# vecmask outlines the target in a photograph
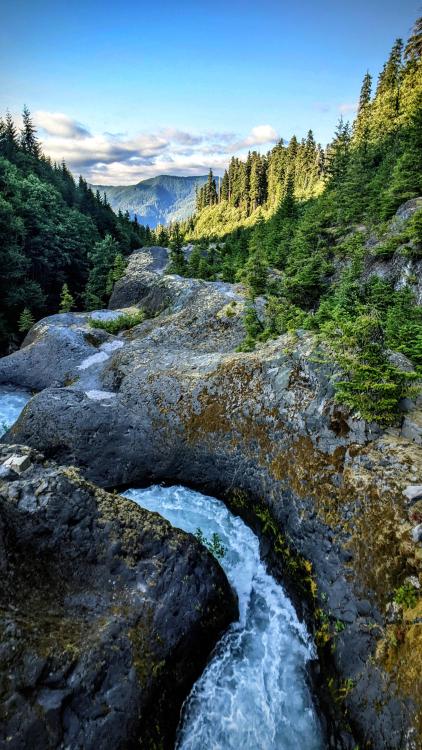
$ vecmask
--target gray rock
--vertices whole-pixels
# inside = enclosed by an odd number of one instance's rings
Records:
[[[407,498],[410,503],[412,503],[418,499],[422,498],[422,485],[408,485],[403,492],[403,493]]]
[[[402,621],[402,613],[403,615],[402,607],[398,604],[393,601],[387,604],[385,614],[386,622],[390,624],[397,623]]]
[[[0,701],[0,746],[21,750],[71,747],[108,750],[171,743],[183,699],[203,667],[218,637],[236,614],[236,600],[218,563],[192,536],[174,528],[156,514],[146,512],[127,499],[101,491],[83,480],[76,470],[61,468],[27,449],[0,447],[0,459],[31,457],[30,466],[12,485],[4,477],[0,482],[0,627],[2,635],[0,653],[1,696]]]
[[[16,474],[20,474],[24,472],[32,464],[28,455],[11,454],[2,464],[2,468],[6,469],[6,472],[15,472]],[[7,475],[3,477],[3,478],[7,478]]]
[[[422,421],[419,412],[416,418],[412,418],[407,416],[404,418],[401,430],[401,435],[407,439],[411,441],[420,445],[422,444]]]
[[[224,499],[256,527],[255,509],[263,503],[294,550],[312,563],[312,574],[318,590],[325,593],[324,608],[328,616],[348,623],[341,635],[341,646],[333,656],[342,679],[355,679],[349,715],[365,742],[371,742],[375,750],[403,750],[401,739],[408,730],[415,709],[409,697],[399,695],[373,660],[379,628],[370,633],[361,626],[363,617],[383,625],[383,618],[375,603],[359,607],[360,600],[377,601],[379,575],[384,575],[382,593],[389,589],[391,562],[401,558],[398,540],[393,551],[382,532],[391,497],[398,497],[409,480],[409,466],[417,463],[413,455],[419,448],[394,432],[386,434],[335,403],[333,381],[339,375],[326,351],[305,331],[259,345],[254,353],[235,352],[245,335],[242,318],[245,300],[241,286],[188,279],[163,274],[163,254],[152,249],[135,253],[130,259],[126,276],[117,283],[110,305],[114,309],[136,304],[153,316],[119,338],[123,345],[104,361],[93,362],[90,377],[97,381],[94,387],[79,380],[67,388],[51,386],[36,395],[5,439],[36,446],[61,463],[78,465],[87,477],[105,487],[165,481],[192,485]],[[65,715],[71,731],[76,731],[74,716],[88,709],[82,704]],[[52,381],[56,365],[54,346],[48,354]],[[267,560],[272,556],[273,540],[265,546]],[[113,396],[92,398],[93,389]],[[81,322],[79,331],[83,337],[88,331]],[[24,507],[32,498],[19,499]],[[379,558],[373,559],[376,541]],[[400,517],[399,502],[393,516]],[[74,599],[82,607],[84,599]],[[118,556],[116,574],[120,573]]]
[[[417,543],[422,542],[422,523],[415,526],[412,530],[411,535],[414,542]]]

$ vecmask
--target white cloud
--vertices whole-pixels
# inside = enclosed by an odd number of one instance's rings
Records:
[[[252,129],[249,136],[244,140],[245,145],[249,146],[267,144],[273,143],[279,140],[279,136],[273,127],[269,125],[260,125],[253,128]]]
[[[35,124],[49,135],[67,138],[84,138],[90,136],[89,130],[73,119],[62,113],[54,113],[46,111],[36,111],[33,116]]]
[[[243,150],[243,149],[258,146],[275,144],[276,142],[280,140],[280,137],[274,128],[270,125],[259,125],[252,128],[249,134],[243,139],[227,145],[227,152],[231,153]]]
[[[40,135],[45,153],[59,163],[63,158],[71,170],[77,174],[81,173],[90,182],[98,184],[133,184],[143,179],[165,173],[179,175],[197,175],[206,173],[210,167],[218,174],[223,172],[231,155],[236,153],[243,158],[248,148],[269,146],[279,140],[279,136],[271,125],[260,125],[253,127],[248,135],[242,138],[233,133],[208,131],[193,133],[169,127],[159,129],[153,133],[140,133],[132,137],[122,133],[92,133],[84,126],[62,113],[38,112],[34,116],[35,123],[41,128]]]

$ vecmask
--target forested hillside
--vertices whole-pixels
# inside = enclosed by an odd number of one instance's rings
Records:
[[[18,132],[10,115],[0,120],[0,260],[1,264],[0,297],[0,350],[4,351],[16,344],[35,319],[62,310],[100,307],[104,305],[114,281],[122,273],[125,263],[124,258],[134,248],[150,242],[150,231],[130,220],[128,214],[115,214],[104,196],[93,192],[81,176],[77,184],[65,164],[54,164],[42,154],[29,112],[24,109],[22,131]]]
[[[372,92],[371,74],[364,76],[356,119],[352,126],[341,119],[332,141],[325,150],[316,143],[311,130],[300,143],[294,136],[287,146],[281,142],[265,156],[253,152],[245,162],[233,158],[223,178],[220,195],[212,175],[198,194],[196,217],[181,228],[185,238],[197,243],[187,264],[176,244],[173,250],[173,268],[178,272],[210,279],[247,282],[251,301],[245,315],[246,336],[244,349],[252,349],[259,341],[300,328],[315,330],[342,368],[346,377],[336,385],[338,398],[365,417],[391,423],[400,400],[422,371],[422,309],[415,304],[414,283],[418,280],[409,273],[399,289],[385,279],[365,272],[370,261],[406,258],[411,263],[422,257],[422,210],[410,210],[411,218],[393,231],[389,223],[399,206],[422,194],[422,19],[418,20],[406,45],[397,39]],[[261,294],[267,298],[265,317],[258,315],[254,299]],[[391,350],[404,354],[414,366],[398,367]]]
[[[159,176],[144,180],[134,185],[120,186],[91,186],[93,190],[100,189],[102,193],[106,193],[107,199],[115,211],[129,212],[131,218],[137,217],[139,222],[152,228],[160,224],[167,225],[172,222],[185,220],[195,212],[195,191],[205,183],[207,176],[187,176],[159,175]]]

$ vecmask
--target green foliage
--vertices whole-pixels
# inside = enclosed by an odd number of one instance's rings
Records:
[[[59,311],[62,313],[65,312],[70,312],[74,308],[75,304],[74,299],[69,290],[67,283],[64,283],[61,291]]]
[[[126,269],[127,263],[123,257],[121,253],[117,252],[114,259],[113,265],[110,269],[107,276],[106,294],[111,294],[115,283],[117,281],[123,277]]]
[[[115,215],[104,197],[90,189],[84,179],[80,178],[77,184],[65,164],[53,165],[41,152],[29,111],[24,108],[22,129],[19,134],[8,112],[3,121],[0,117],[0,262],[2,269],[0,281],[0,351],[15,341],[21,309],[26,305],[38,318],[53,313],[59,308],[62,289],[65,283],[72,291],[76,308],[84,305],[86,288],[95,245],[109,234],[117,244],[118,252],[123,256],[146,243],[149,230],[131,221],[128,214]],[[97,301],[103,301],[107,295],[100,294]]]
[[[300,328],[310,328],[310,319],[309,314],[299,307],[294,305],[285,298],[276,296],[269,296],[266,308],[266,330],[270,337],[275,337],[284,333],[294,331]]]
[[[88,319],[90,327],[95,328],[102,329],[114,335],[123,330],[128,330],[143,322],[145,319],[145,312],[141,310],[135,313],[124,313],[113,319],[105,320],[93,318]]]
[[[25,333],[34,325],[35,321],[33,316],[29,308],[25,307],[19,317],[18,324],[18,329],[21,333]]]
[[[211,535],[211,539],[207,539],[200,528],[198,528],[195,534],[197,540],[209,550],[217,559],[221,559],[225,556],[226,552],[226,548],[222,544],[220,535],[215,532]]]
[[[417,593],[415,589],[410,582],[406,582],[395,590],[394,596],[394,600],[397,604],[405,609],[411,609],[415,607],[417,603]]]
[[[252,302],[247,305],[243,319],[243,323],[245,328],[246,336],[243,342],[239,346],[237,350],[245,352],[253,351],[257,341],[264,332],[264,327],[257,314],[255,307]]]
[[[341,119],[325,153],[315,142],[311,131],[300,143],[294,135],[287,146],[279,142],[265,157],[253,151],[244,162],[233,157],[222,180],[221,195],[209,202],[200,199],[194,219],[186,230],[186,239],[203,240],[205,247],[218,237],[222,245],[205,277],[244,282],[251,300],[260,295],[266,298],[265,325],[260,322],[253,304],[246,307],[244,317],[246,336],[239,349],[250,352],[259,341],[301,328],[314,330],[342,373],[335,383],[336,398],[366,419],[391,425],[397,417],[400,398],[413,392],[415,382],[422,374],[421,309],[416,305],[410,287],[396,291],[386,282],[374,279],[363,281],[372,255],[388,262],[396,252],[413,260],[422,257],[422,210],[417,210],[409,220],[390,220],[400,205],[422,194],[422,125],[421,22],[419,18],[403,54],[403,41],[397,40],[373,90],[371,74],[364,76],[356,119],[352,127]],[[188,272],[195,276],[203,276],[206,253],[196,253]],[[373,235],[383,238],[375,246],[365,241]],[[404,354],[411,364],[401,362],[393,352]],[[408,275],[409,286],[417,280]]]
[[[183,250],[183,236],[178,222],[174,226],[171,236],[170,245],[170,263],[169,272],[181,275],[185,274],[187,266]]]
[[[248,288],[250,294],[252,298],[265,293],[267,287],[268,269],[263,252],[257,249],[254,253],[251,254],[245,266],[243,277]]]
[[[109,293],[109,286],[110,272],[113,268],[119,248],[117,241],[108,233],[105,238],[97,242],[94,246],[89,256],[91,267],[85,293],[85,299],[87,308],[91,310],[104,307]]]

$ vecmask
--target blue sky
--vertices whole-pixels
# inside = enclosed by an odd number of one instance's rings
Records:
[[[3,7],[0,29],[0,112],[8,108],[17,118],[24,102],[28,105],[37,121],[45,150],[58,160],[64,156],[74,171],[103,184],[128,184],[160,173],[201,174],[210,166],[221,171],[232,152],[242,156],[250,147],[266,151],[279,136],[289,140],[293,132],[302,137],[311,126],[322,145],[329,141],[340,113],[351,119],[365,70],[377,76],[397,35],[406,38],[421,8],[421,0],[357,0],[349,4],[325,0],[239,2],[235,0],[200,2],[130,1],[124,3],[87,1],[14,0]]]

